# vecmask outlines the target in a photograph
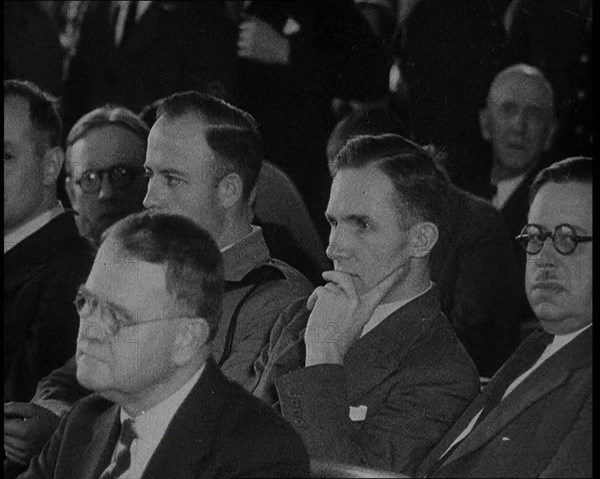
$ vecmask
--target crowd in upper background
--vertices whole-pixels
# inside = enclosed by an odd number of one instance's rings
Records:
[[[181,424],[215,419],[196,415],[189,402],[208,387],[218,391],[218,409],[262,452],[249,454],[243,440],[231,442],[230,429],[219,427],[219,444],[203,467],[215,475],[249,474],[253,466],[268,474],[306,475],[306,457],[415,475],[588,474],[586,441],[591,414],[591,366],[586,355],[591,343],[591,232],[592,84],[592,0],[499,0],[155,1],[80,1],[4,2],[5,50],[5,285],[4,332],[5,471],[14,476],[34,458],[26,478],[87,467],[86,439],[101,433],[112,438],[93,460],[99,477],[121,477],[123,433],[143,405],[161,412],[147,423],[178,444],[157,416],[178,417]],[[85,359],[92,348],[97,355],[131,325],[120,320],[119,300],[145,317],[151,312],[141,298],[171,312],[168,294],[177,294],[190,318],[205,308],[210,322],[178,329],[173,365],[149,360],[147,368],[115,346],[101,368]],[[151,455],[172,451],[142,434],[133,443],[151,452],[134,454],[123,471],[173,474]],[[256,436],[231,404],[237,400],[250,415],[264,408],[252,395],[273,407],[253,426],[270,431]],[[152,385],[154,370],[163,372],[172,388],[137,397],[128,389]],[[144,268],[155,263],[176,264],[179,280],[166,270],[166,292],[148,287],[163,282],[162,272]],[[111,317],[106,335],[83,325],[97,311]],[[515,411],[519,438],[503,449],[495,446],[514,437],[503,420]],[[141,354],[155,361],[157,343],[142,335]],[[574,407],[550,427],[548,412],[558,412],[566,397]],[[199,241],[199,251],[188,251],[175,232]],[[130,259],[125,269],[107,267],[116,254]],[[187,391],[172,411],[160,401]],[[541,393],[554,371],[562,382]],[[550,309],[538,287],[558,298]],[[211,290],[204,275],[218,282],[223,294]],[[121,409],[111,409],[92,392],[114,401]],[[150,280],[130,288],[137,272]],[[191,297],[204,298],[213,306],[189,303]],[[530,361],[534,344],[547,349]],[[534,402],[524,420],[519,407]],[[96,429],[96,411],[108,422]],[[245,458],[232,467],[227,454]],[[537,390],[546,407],[528,396]],[[544,450],[530,449],[538,441],[550,445]],[[192,263],[199,253],[211,264]],[[76,454],[67,458],[59,451],[67,447]],[[519,449],[532,454],[528,464]],[[580,199],[582,212],[571,211]]]

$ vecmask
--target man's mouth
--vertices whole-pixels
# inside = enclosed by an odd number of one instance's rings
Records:
[[[544,280],[542,281],[538,281],[534,282],[532,289],[533,291],[537,290],[556,293],[566,290],[559,282],[555,281],[550,281]]]

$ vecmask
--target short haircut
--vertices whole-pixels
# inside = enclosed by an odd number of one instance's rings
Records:
[[[147,211],[130,215],[111,226],[102,234],[102,243],[109,237],[114,238],[126,254],[132,258],[147,262],[166,266],[166,288],[176,301],[187,310],[186,314],[204,318],[210,327],[209,341],[215,337],[218,327],[222,311],[223,279],[223,265],[220,251],[210,234],[183,216]]]
[[[435,223],[441,231],[443,226],[445,198],[448,190],[448,179],[444,172],[436,164],[436,152],[431,147],[425,148],[399,135],[384,134],[379,136],[365,135],[354,137],[342,148],[330,165],[334,176],[342,169],[361,169],[372,165],[381,170],[391,181],[394,186],[399,213],[403,225],[413,224],[419,221],[430,221]]]
[[[204,134],[207,144],[213,150],[218,161],[216,168],[216,176],[219,181],[230,173],[235,172],[242,178],[243,184],[242,196],[244,201],[248,200],[258,178],[262,164],[263,152],[262,141],[255,121],[251,115],[217,97],[193,91],[174,94],[162,100],[157,109],[157,119],[163,116],[170,119],[178,118],[188,114],[195,115],[207,124],[198,130]]]
[[[409,130],[404,121],[389,108],[380,106],[374,106],[374,107],[354,109],[339,121],[331,133],[328,143],[335,153],[339,152],[346,142],[353,137],[363,135],[397,134],[405,137],[409,137]],[[336,155],[328,160],[330,164]]]
[[[572,182],[588,184],[593,184],[593,175],[592,158],[588,157],[572,157],[556,162],[538,173],[530,187],[529,203],[531,204],[540,189],[545,185],[549,183],[568,183]]]
[[[129,131],[138,137],[145,146],[147,144],[149,129],[145,122],[137,115],[129,109],[119,106],[108,104],[95,109],[82,116],[71,129],[67,137],[66,146],[68,148],[76,142],[87,135],[92,131],[99,128],[107,126],[116,126],[121,127]],[[65,166],[67,170],[71,168],[68,160]]]
[[[32,124],[37,132],[36,151],[39,156],[42,156],[47,149],[56,147],[61,145],[62,129],[62,122],[58,112],[57,99],[50,94],[44,91],[32,82],[24,80],[4,80],[4,100],[8,97],[18,97],[27,100],[29,104],[29,117]]]

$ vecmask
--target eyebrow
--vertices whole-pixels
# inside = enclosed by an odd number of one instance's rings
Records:
[[[332,220],[341,221],[353,222],[368,221],[372,221],[371,217],[367,215],[353,214],[343,216],[340,218],[336,218],[334,215],[330,214],[326,214],[325,217],[328,221]]]
[[[111,301],[104,298],[101,298],[86,287],[85,284],[81,284],[78,289],[78,292],[82,293],[87,294],[101,300],[101,301],[105,303],[113,310],[125,317],[128,321],[132,321],[132,314],[125,308]]]

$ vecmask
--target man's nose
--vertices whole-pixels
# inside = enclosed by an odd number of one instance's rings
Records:
[[[522,134],[526,132],[527,126],[527,120],[525,112],[519,111],[512,116],[511,121],[511,125],[515,131]]]
[[[143,203],[144,208],[148,209],[152,209],[157,207],[159,203],[158,200],[158,194],[157,187],[153,179],[151,177],[148,181],[146,194],[144,198]]]
[[[343,254],[345,247],[345,241],[343,231],[342,233],[341,228],[337,227],[336,228],[332,227],[329,237],[329,243],[326,249],[326,253],[327,257],[331,260],[335,260],[340,258]]]
[[[90,317],[80,321],[78,340],[95,341],[101,341],[106,338],[109,334],[108,326],[103,322],[99,314],[95,314]]]
[[[115,195],[115,190],[114,186],[111,181],[108,174],[103,174],[101,178],[100,189],[98,193],[98,199],[112,199]]]
[[[531,258],[535,262],[537,267],[551,267],[555,266],[557,258],[558,253],[555,248],[551,237],[545,238],[545,240],[539,253],[535,255]]]

